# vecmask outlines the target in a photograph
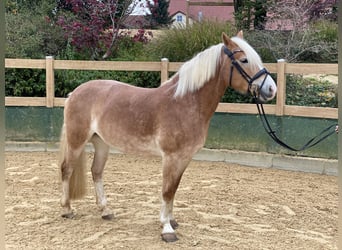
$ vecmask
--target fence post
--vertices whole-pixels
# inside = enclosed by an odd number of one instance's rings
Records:
[[[161,61],[161,84],[168,80],[169,66],[169,60],[166,58],[162,58]]]
[[[278,116],[282,116],[284,115],[284,111],[286,98],[286,80],[285,69],[286,63],[285,59],[279,59],[277,62],[277,89],[276,108],[276,115]]]
[[[53,56],[46,56],[46,107],[53,107],[54,105],[55,90],[54,77],[54,60]]]

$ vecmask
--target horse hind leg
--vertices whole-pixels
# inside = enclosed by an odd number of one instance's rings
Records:
[[[71,208],[70,201],[72,199],[77,199],[82,197],[85,193],[85,188],[86,184],[85,179],[85,166],[86,162],[85,160],[84,145],[80,147],[76,150],[72,149],[67,143],[66,137],[65,126],[63,126],[61,135],[60,152],[59,159],[60,165],[60,169],[62,185],[62,190],[61,205],[63,209],[62,217],[69,218],[73,218],[74,214]]]
[[[94,146],[95,150],[94,157],[91,170],[96,194],[96,202],[98,206],[102,212],[102,218],[106,220],[110,220],[114,217],[113,213],[107,206],[107,201],[104,190],[103,184],[103,180],[102,176],[104,167],[107,160],[108,159],[109,147],[98,135],[94,135],[91,140]]]
[[[73,218],[74,216],[74,214],[71,208],[69,190],[69,181],[71,177],[72,173],[71,169],[70,169],[66,160],[65,158],[61,164],[62,184],[62,190],[61,205],[63,209],[62,216],[62,217],[67,218]]]
[[[62,184],[62,193],[61,204],[64,210],[61,217],[69,218],[73,218],[74,216],[73,210],[72,210],[70,202],[71,199],[78,199],[84,196],[86,183],[85,180],[86,176],[85,175],[85,154],[82,148],[80,150],[73,152],[69,151],[67,156],[66,156],[61,164]]]

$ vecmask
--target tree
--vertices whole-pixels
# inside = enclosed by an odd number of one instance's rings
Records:
[[[321,16],[321,20],[312,18],[312,12],[317,6],[318,1],[293,1],[291,5],[286,1],[276,1],[268,7],[269,9],[268,24],[271,30],[264,32],[255,32],[253,37],[254,45],[264,51],[268,50],[274,59],[284,58],[290,62],[335,62],[337,59],[337,42],[338,38],[337,23],[325,20]]]
[[[337,0],[315,0],[310,7],[309,15],[309,19],[312,20],[324,19],[333,21],[337,21]]]
[[[234,14],[237,28],[240,30],[241,29],[250,30],[252,23],[254,28],[254,29],[258,29],[260,30],[264,29],[266,20],[267,8],[268,4],[268,0],[234,0]]]
[[[59,16],[58,23],[63,29],[67,37],[75,48],[79,51],[87,54],[90,58],[95,59],[99,58],[101,54],[103,54],[102,58],[108,58],[116,44],[119,37],[119,30],[126,18],[133,10],[135,4],[133,0],[61,0],[59,3],[60,8],[64,10]]]
[[[150,22],[150,26],[153,28],[161,27],[165,27],[169,25],[173,22],[171,17],[170,16],[168,11],[169,5],[169,0],[154,0],[150,1],[147,1],[147,6],[149,9],[151,14],[147,15],[146,14],[146,19]]]
[[[7,42],[6,51],[6,56],[9,57],[36,58],[43,58],[47,55],[56,55],[60,49],[64,47],[65,42],[62,35],[60,27],[53,25],[54,14],[53,11],[56,7],[55,1],[53,0],[24,1],[14,0],[6,0],[6,38]]]
[[[254,29],[263,30],[264,30],[266,22],[267,10],[267,1],[263,0],[256,0],[254,6]]]

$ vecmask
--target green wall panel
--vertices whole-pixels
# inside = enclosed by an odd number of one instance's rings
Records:
[[[221,113],[216,113],[212,118],[206,143],[207,148],[238,150],[275,153],[314,157],[332,158],[337,159],[337,136],[333,135],[312,148],[301,152],[293,152],[283,148],[274,142],[267,134],[258,115],[235,114]],[[271,126],[278,137],[290,146],[296,148],[301,148],[305,143],[318,134],[324,129],[332,124],[337,123],[337,120],[325,119],[318,119],[299,117],[288,117],[290,116],[278,117],[269,115],[268,118]]]
[[[6,141],[47,141],[58,141],[61,127],[63,120],[63,109],[59,108],[31,107],[6,107],[5,111],[6,135]]]
[[[210,148],[275,153],[315,157],[330,158],[337,159],[337,136],[333,135],[313,148],[298,153],[289,151],[281,147],[271,140],[265,131],[258,115],[215,113],[211,122],[205,147]],[[29,107],[6,107],[6,141],[30,142],[28,141],[55,142],[59,141],[60,132],[63,121],[63,108]],[[269,115],[268,118],[272,127],[276,132],[279,137],[292,147],[298,148],[314,136],[330,125],[337,122],[336,120],[326,119],[318,119],[299,117],[278,117]]]

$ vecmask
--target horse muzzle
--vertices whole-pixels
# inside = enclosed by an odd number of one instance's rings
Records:
[[[270,75],[270,73],[264,68],[263,68],[248,81],[249,83],[249,91],[252,96],[259,101],[264,102],[268,101],[274,98],[276,94],[277,88],[275,83]]]

